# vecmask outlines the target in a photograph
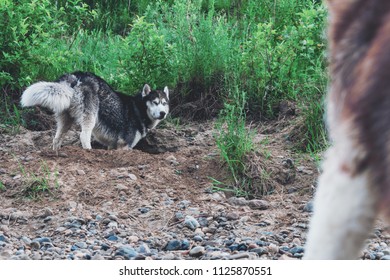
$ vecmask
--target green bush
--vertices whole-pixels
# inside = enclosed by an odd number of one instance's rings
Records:
[[[147,83],[154,88],[161,87],[165,85],[174,86],[176,82],[177,73],[176,72],[176,61],[173,59],[175,51],[174,46],[166,42],[164,35],[159,33],[154,23],[147,22],[144,17],[138,17],[132,24],[131,32],[124,38],[122,48],[120,62],[122,69],[128,78],[123,85],[132,92],[139,90],[141,85]]]

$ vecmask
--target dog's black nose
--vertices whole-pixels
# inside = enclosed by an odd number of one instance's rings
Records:
[[[166,113],[164,112],[160,112],[160,119],[163,119],[165,117]]]

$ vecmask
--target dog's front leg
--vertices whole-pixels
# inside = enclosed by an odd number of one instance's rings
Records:
[[[355,165],[358,160],[354,155],[358,154],[358,147],[353,145],[353,140],[344,134],[344,140],[335,143],[334,147],[328,150],[326,159],[324,163],[324,172],[320,177],[314,201],[314,214],[310,223],[310,228],[305,251],[305,259],[354,259],[358,257],[363,246],[364,242],[373,226],[376,215],[376,209],[377,197],[372,187],[367,170],[361,171],[355,168]]]

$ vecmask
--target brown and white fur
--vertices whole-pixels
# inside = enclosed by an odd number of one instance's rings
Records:
[[[327,117],[332,145],[327,152],[314,202],[314,214],[311,220],[306,246],[305,259],[357,259],[379,213],[383,213],[385,217],[389,217],[390,211],[390,0],[328,0],[329,14],[329,27],[328,34],[330,54],[330,67],[331,81],[327,104]]]

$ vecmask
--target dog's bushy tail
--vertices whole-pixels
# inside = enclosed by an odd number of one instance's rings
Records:
[[[74,92],[73,88],[68,85],[64,83],[50,82],[38,82],[28,87],[23,93],[21,97],[21,105],[24,107],[35,106],[37,105],[45,107],[52,110],[55,113],[60,113],[70,107],[71,100],[73,96]]]

